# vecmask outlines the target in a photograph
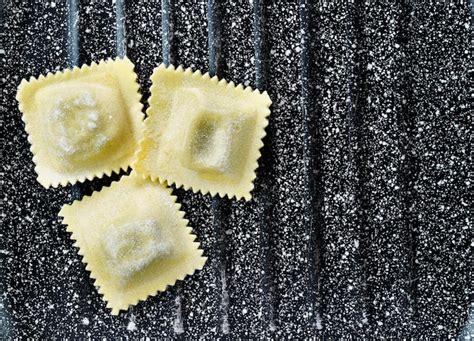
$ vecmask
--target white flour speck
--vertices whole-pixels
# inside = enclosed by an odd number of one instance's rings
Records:
[[[76,151],[74,147],[68,143],[67,139],[64,137],[60,137],[58,141],[59,145],[64,152],[66,153],[64,154],[70,155],[74,153]]]
[[[98,113],[94,111],[92,111],[87,114],[89,115],[87,115],[89,120],[95,122],[98,120]]]
[[[130,321],[127,326],[127,330],[131,331],[135,331],[137,329],[136,326],[135,322],[134,321]]]
[[[323,329],[322,325],[322,321],[321,317],[319,313],[316,313],[316,328],[317,330],[321,330]]]
[[[78,96],[77,96],[73,102],[74,105],[79,106],[91,107],[95,107],[97,103],[96,102],[95,100],[89,92],[83,92]]]
[[[176,312],[176,317],[174,321],[173,327],[175,334],[179,335],[183,333],[184,332],[182,316],[181,297],[178,295],[175,300]]]

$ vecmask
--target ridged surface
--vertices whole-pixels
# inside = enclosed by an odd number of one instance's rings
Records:
[[[473,67],[470,46],[472,26],[468,2],[455,2],[335,3],[301,0],[298,4],[257,0],[236,5],[233,1],[123,1],[110,2],[64,1],[28,4],[9,1],[2,7],[2,34],[6,39],[0,50],[1,68],[4,150],[4,222],[0,237],[2,265],[0,325],[4,337],[103,337],[242,338],[255,337],[292,338],[317,337],[421,337],[439,339],[470,336],[468,327],[461,332],[472,299],[471,240],[469,180],[471,120],[468,94]],[[268,91],[273,104],[251,201],[239,202],[173,189],[209,261],[203,270],[114,318],[105,307],[57,215],[61,205],[110,183],[111,179],[88,181],[78,186],[47,190],[37,183],[26,134],[14,96],[21,79],[65,68],[77,58],[78,65],[114,56],[122,50],[134,62],[146,101],[151,71],[162,61],[211,72],[221,78]],[[119,41],[120,32],[125,32],[125,41]],[[68,8],[79,10],[68,14]]]

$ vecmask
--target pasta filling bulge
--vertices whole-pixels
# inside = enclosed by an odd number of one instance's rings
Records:
[[[104,257],[109,260],[110,269],[115,276],[119,277],[121,284],[126,284],[136,273],[146,270],[153,262],[172,257],[175,252],[176,244],[170,236],[163,231],[164,227],[155,219],[151,218],[144,220],[138,219],[134,221],[120,224],[112,224],[106,228],[107,236],[103,242]]]
[[[48,148],[57,156],[57,168],[79,165],[87,166],[88,162],[102,158],[111,153],[119,153],[120,139],[127,131],[128,123],[118,91],[109,86],[84,82],[71,81],[63,84],[53,84],[39,90],[36,95],[38,106],[44,110],[44,124],[50,133],[45,136]],[[108,99],[107,104],[101,99]]]

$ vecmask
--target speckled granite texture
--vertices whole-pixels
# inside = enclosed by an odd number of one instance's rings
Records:
[[[371,337],[456,338],[471,339],[469,328],[463,329],[472,300],[471,231],[469,208],[471,184],[469,174],[472,105],[468,101],[473,69],[471,10],[467,1],[446,2],[398,1],[383,5],[377,2],[333,3],[318,1],[281,2],[256,0],[239,3],[225,0],[193,1],[174,0],[97,2],[84,0],[26,1],[5,1],[1,5],[1,99],[3,148],[2,179],[4,201],[0,241],[1,273],[0,319],[1,337],[109,337],[238,338]],[[14,96],[20,79],[124,53],[135,62],[146,105],[151,70],[161,62],[191,66],[268,91],[274,103],[251,202],[212,198],[174,189],[210,260],[204,270],[115,318],[108,313],[57,215],[59,207],[120,177],[47,191],[36,182],[28,142]]]

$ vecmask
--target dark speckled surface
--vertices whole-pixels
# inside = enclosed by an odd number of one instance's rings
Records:
[[[90,0],[6,1],[1,3],[0,63],[3,159],[2,166],[3,221],[0,238],[0,336],[5,338],[96,337],[251,338],[357,337],[472,338],[472,322],[463,329],[472,301],[472,227],[469,218],[471,107],[469,101],[469,81],[473,79],[471,10],[467,1],[445,2],[337,3],[304,0],[289,3],[259,0],[238,3],[231,1],[132,0],[99,2]],[[46,190],[36,182],[27,138],[14,96],[20,79],[124,53],[135,63],[146,106],[151,70],[162,61],[201,68],[231,80],[267,90],[274,103],[251,202],[215,199],[174,189],[210,261],[203,271],[114,318],[108,313],[57,215],[60,206],[119,178],[97,180],[78,186]]]

